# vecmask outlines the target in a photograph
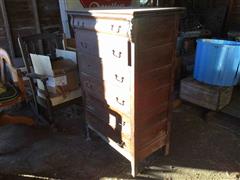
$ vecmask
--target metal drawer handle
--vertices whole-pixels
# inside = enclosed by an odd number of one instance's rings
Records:
[[[117,33],[119,33],[121,29],[121,26],[119,24],[118,28]]]
[[[125,101],[123,99],[121,102],[117,96],[116,99],[117,103],[123,106],[125,105]]]
[[[93,85],[88,82],[85,83],[85,84],[87,88],[92,89],[93,89]]]
[[[114,25],[111,25],[111,31],[115,30],[114,29]]]
[[[81,43],[81,47],[86,49],[88,47],[86,42],[81,42],[80,45]]]
[[[113,56],[118,57],[116,58],[121,58],[122,54],[122,52],[119,52],[118,54],[114,51],[116,50],[112,50]]]
[[[122,149],[125,145],[125,142],[121,141],[123,142],[119,142],[118,144]]]
[[[124,126],[126,125],[126,122],[122,122],[118,124],[123,127]]]
[[[117,74],[115,74],[115,78],[118,82],[123,83],[124,79],[124,77],[121,77],[120,80]]]
[[[81,27],[84,28],[85,26],[85,22],[82,22]]]
[[[95,111],[95,107],[88,105],[88,107],[87,105],[88,109],[93,110],[91,111]]]
[[[77,24],[78,27],[80,27],[84,28],[85,24],[85,22],[82,22],[80,26],[80,21],[78,21]]]
[[[122,27],[121,26],[120,24],[117,29],[116,33],[119,33]],[[111,25],[111,31],[114,31],[114,25]]]

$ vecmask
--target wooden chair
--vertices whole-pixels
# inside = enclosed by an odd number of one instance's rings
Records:
[[[32,60],[29,54],[48,55],[52,59],[56,59],[56,49],[63,49],[64,45],[63,44],[63,36],[58,34],[52,34],[47,33],[43,34],[39,34],[28,36],[22,37],[18,37],[18,40],[23,59],[25,66],[27,70],[27,75],[30,80],[30,85],[33,96],[34,105],[38,113],[43,110],[46,118],[51,124],[55,122],[53,116],[54,111],[60,108],[65,107],[71,104],[79,103],[81,99],[81,92],[80,88],[75,91],[77,92],[72,92],[65,97],[64,98],[60,97],[52,97],[48,90],[47,83],[48,77],[44,74],[40,74],[35,72],[33,66]],[[44,87],[44,91],[37,86],[36,80],[41,81]]]
[[[63,43],[64,41],[64,48],[65,50],[76,51],[76,43],[74,38],[69,38],[71,39],[64,38]]]
[[[21,72],[13,67],[11,60],[7,52],[4,50],[0,48],[0,66],[1,78],[0,82],[2,90],[2,93],[0,93],[0,109],[8,108],[13,106],[26,100],[26,94]],[[1,113],[0,116],[0,125],[6,124],[9,123],[22,123],[26,124],[31,125],[33,124],[33,120],[30,118],[22,116],[12,116]]]

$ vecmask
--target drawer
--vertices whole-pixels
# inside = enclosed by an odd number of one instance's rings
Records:
[[[77,45],[78,52],[88,54],[102,58],[107,58],[112,60],[113,61],[119,61],[123,63],[127,65],[131,62],[129,62],[130,58],[128,58],[129,53],[130,45],[128,38],[121,37],[105,34],[98,33],[91,31],[81,30],[76,31]]]
[[[98,32],[110,33],[111,34],[124,36],[128,36],[129,29],[130,25],[130,22],[129,21],[121,20],[103,19],[84,18],[76,18],[73,23],[74,27],[78,29],[94,30]]]
[[[131,68],[118,63],[113,61],[110,59],[103,59],[93,56],[79,53],[79,66],[80,72],[84,72],[100,80],[104,80],[108,82],[118,86],[121,88],[128,89],[130,90],[130,80]]]
[[[88,111],[86,111],[85,115],[87,123],[95,130],[99,132],[102,135],[108,139],[109,138],[119,145],[121,148],[129,150],[131,149],[131,138],[129,137],[127,137],[123,134],[122,133],[121,129],[117,129],[111,128],[113,127],[107,124],[108,123],[103,123],[100,119],[90,112]]]
[[[93,77],[87,74],[83,73],[81,73],[81,82],[85,91],[86,94],[89,94],[97,98],[103,102],[105,102],[113,109],[121,112],[127,114],[125,115],[130,115],[130,91],[124,90],[105,81],[100,81]]]
[[[113,110],[106,104],[91,96],[86,96],[85,101],[86,105],[86,109],[100,119],[101,119],[102,122],[105,123],[110,126],[115,130],[117,131],[121,131],[124,136],[129,137],[131,136],[131,130],[130,123],[130,119],[123,114]]]

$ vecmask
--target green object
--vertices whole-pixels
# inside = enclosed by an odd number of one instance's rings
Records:
[[[6,92],[6,88],[0,81],[0,95]]]
[[[17,96],[18,98],[19,93],[18,89],[14,86],[10,84],[3,85],[5,86],[5,92],[0,93],[0,104],[3,103],[10,101],[16,98]]]

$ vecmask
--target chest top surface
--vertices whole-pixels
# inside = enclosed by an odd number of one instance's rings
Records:
[[[181,13],[186,9],[182,7],[165,7],[163,8],[125,8],[101,9],[86,9],[74,11],[68,11],[68,14],[72,15],[91,16],[96,17],[101,16],[110,17],[115,16],[119,16],[129,18],[145,16],[149,16],[158,14],[171,13]]]

